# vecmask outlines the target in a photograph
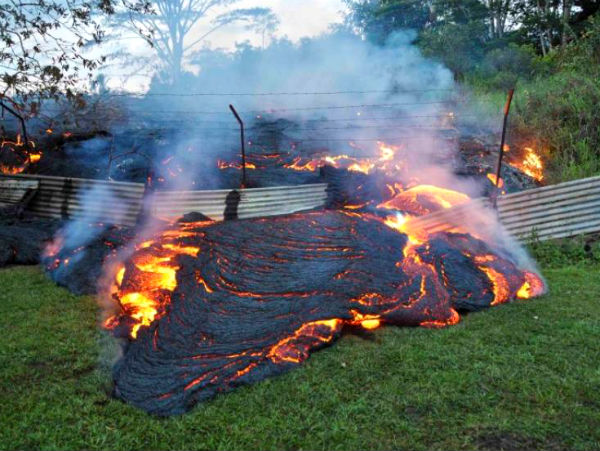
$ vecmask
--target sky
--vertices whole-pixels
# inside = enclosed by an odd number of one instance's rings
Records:
[[[278,38],[286,37],[295,42],[306,37],[312,37],[327,32],[332,25],[342,22],[346,8],[343,0],[242,0],[235,3],[235,8],[242,8],[263,7],[270,8],[280,21],[279,26],[273,37]],[[247,41],[256,46],[263,46],[263,37],[254,31],[247,30],[241,25],[229,25],[214,33],[202,44],[207,47],[229,50],[235,49],[235,44]],[[147,73],[140,73],[134,76],[129,75],[125,76],[119,75],[115,78],[109,79],[108,85],[112,88],[123,89],[135,91],[143,90],[150,80]],[[152,51],[146,43],[140,39],[133,39],[129,38],[120,41],[120,45],[125,45],[130,52],[136,55],[151,55]],[[202,35],[207,28],[207,23],[210,19],[223,10],[216,10],[189,33],[191,41],[196,36]],[[110,72],[115,75],[118,71],[113,67]],[[267,37],[265,45],[269,44],[269,38]]]
[[[341,22],[343,18],[343,13],[345,6],[342,0],[243,0],[235,5],[240,8],[263,7],[271,8],[280,20],[280,26],[275,35],[279,37],[287,36],[291,40],[296,41],[304,37],[314,36],[326,32],[331,24]],[[248,39],[255,45],[261,45],[261,37],[240,28],[230,28],[211,39],[214,46],[227,47],[233,42]]]

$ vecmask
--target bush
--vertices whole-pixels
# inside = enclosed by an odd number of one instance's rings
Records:
[[[481,84],[486,85],[490,89],[497,89],[506,90],[515,86],[518,80],[528,80],[532,78],[534,71],[536,56],[534,48],[530,46],[519,46],[512,43],[505,47],[492,50],[486,54],[482,63],[475,72],[474,76],[480,79]]]
[[[578,237],[547,241],[539,241],[534,237],[528,244],[528,248],[532,256],[537,262],[541,266],[545,268],[558,268],[562,267],[595,264],[600,262],[600,240],[589,237],[582,237]]]
[[[418,44],[425,56],[438,60],[448,67],[454,74],[456,79],[461,80],[476,67],[477,62],[483,58],[484,38],[486,31],[483,24],[475,22],[471,22],[464,24],[449,24],[423,31],[419,37]]]
[[[592,176],[600,174],[600,84],[600,20],[591,18],[584,36],[565,47],[557,49],[545,57],[535,57],[532,47],[511,44],[501,49],[492,50],[487,54],[478,70],[471,71],[466,79],[475,92],[479,102],[494,100],[493,105],[502,105],[508,87],[517,86],[511,117],[510,134],[513,142],[521,146],[532,147],[546,161],[545,178],[546,183],[553,183]]]
[[[569,70],[563,70],[549,77],[539,77],[531,82],[520,85],[515,98],[515,105],[512,123],[518,135],[531,143],[537,143],[537,147],[543,149],[543,155],[548,162],[546,178],[548,182],[557,182],[592,176],[600,173],[600,96],[600,70],[596,77]]]

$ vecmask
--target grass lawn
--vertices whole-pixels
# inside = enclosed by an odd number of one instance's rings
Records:
[[[93,298],[74,296],[55,286],[36,268],[16,267],[0,270],[0,397],[0,449],[399,449],[565,449],[600,449],[600,266],[580,266],[546,270],[551,293],[543,298],[506,305],[466,317],[459,325],[441,330],[388,327],[375,331],[371,339],[346,335],[336,345],[314,354],[302,368],[201,404],[184,416],[165,419],[154,418],[109,396],[111,386],[108,339],[96,328],[97,307]]]

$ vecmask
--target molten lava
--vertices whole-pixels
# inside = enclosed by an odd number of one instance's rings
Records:
[[[509,164],[519,169],[523,172],[539,182],[543,181],[544,177],[544,168],[543,163],[541,158],[533,149],[529,147],[524,147],[524,156],[522,161],[514,161]]]
[[[498,183],[498,185],[497,182],[497,178],[496,174],[490,173],[487,174],[487,178],[492,184],[492,185],[496,186],[496,183],[498,187],[500,189],[502,189],[504,186],[504,181],[501,176]]]
[[[207,222],[174,225],[151,240],[139,244],[131,257],[116,270],[114,296],[121,306],[121,313],[106,320],[105,326],[130,339],[130,346],[114,371],[115,395],[154,414],[167,415],[184,412],[193,404],[234,387],[289,370],[306,360],[312,351],[332,343],[346,326],[372,330],[384,324],[430,327],[442,327],[458,323],[461,312],[478,310],[520,298],[529,298],[543,293],[544,283],[535,273],[519,269],[513,262],[495,253],[487,244],[464,233],[439,233],[428,235],[407,230],[407,216],[397,210],[415,210],[413,203],[424,199],[426,211],[465,201],[464,195],[443,190],[419,187],[382,210],[383,216],[350,211],[325,211],[275,218],[217,223]]]
[[[25,171],[29,165],[39,162],[42,156],[41,152],[35,150],[35,142],[29,141],[27,146],[18,133],[14,141],[3,139],[0,142],[0,173],[9,175],[13,175],[21,173]]]
[[[200,251],[198,247],[183,245],[177,242],[178,238],[186,237],[186,231],[182,230],[173,238],[173,230],[167,230],[154,240],[146,241],[138,245],[127,266],[119,266],[115,278],[114,296],[118,301],[121,307],[120,317],[112,316],[107,319],[104,324],[106,328],[113,329],[119,325],[119,318],[127,317],[128,335],[135,340],[140,327],[149,325],[163,313],[170,294],[174,291],[177,286],[176,274],[179,269],[177,262],[177,256],[182,255],[194,256]],[[127,283],[123,284],[125,279]]]
[[[227,169],[230,168],[238,169],[242,170],[242,164],[240,163],[228,162],[222,160],[218,160],[217,163],[217,167],[221,170]],[[252,169],[250,170],[256,169],[256,165],[252,163],[248,162],[245,163],[245,168],[248,169]]]
[[[469,196],[459,192],[430,185],[419,185],[398,194],[391,199],[379,205],[378,208],[401,211],[418,216],[430,213],[441,209],[445,209],[468,202],[470,200]]]
[[[517,265],[505,248],[501,251],[455,225],[451,232],[429,232],[418,226],[419,217],[470,202],[468,195],[434,185],[420,185],[412,178],[399,180],[392,176],[405,167],[399,156],[402,148],[378,143],[379,153],[374,159],[339,155],[305,159],[277,153],[257,155],[245,167],[251,169],[273,162],[295,171],[315,171],[322,166],[321,175],[330,171],[341,180],[361,180],[348,191],[362,194],[354,197],[342,195],[336,209],[271,218],[218,222],[174,223],[158,234],[137,244],[128,259],[113,268],[112,295],[120,310],[104,322],[105,327],[128,342],[125,353],[114,369],[115,395],[154,414],[165,415],[180,413],[216,394],[290,370],[305,361],[313,351],[330,344],[345,331],[371,331],[385,325],[440,328],[458,323],[463,313],[541,295],[546,288],[540,276]],[[219,169],[241,169],[240,164],[218,161]],[[385,177],[366,177],[376,171]],[[361,193],[382,192],[376,196]]]
[[[402,148],[399,146],[392,146],[382,142],[377,142],[379,155],[375,158],[361,157],[355,157],[344,154],[340,155],[332,156],[327,155],[322,157],[308,160],[298,157],[294,158],[292,162],[282,165],[286,168],[298,171],[314,171],[325,165],[329,165],[335,168],[341,168],[349,171],[370,174],[373,170],[388,171],[399,171],[403,166],[402,162],[396,160],[397,152]]]

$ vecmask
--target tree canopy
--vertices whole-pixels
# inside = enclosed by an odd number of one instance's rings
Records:
[[[483,61],[485,55],[499,48],[506,48],[514,52],[517,46],[529,46],[544,56],[559,47],[564,46],[584,33],[590,22],[586,20],[600,10],[600,0],[430,0],[419,2],[412,0],[345,0],[351,12],[348,18],[349,25],[363,33],[366,38],[382,43],[388,35],[399,29],[412,28],[418,32],[417,40],[425,54],[436,56],[452,69],[459,78],[477,62]]]
[[[116,6],[132,11],[139,12],[149,9],[146,0],[51,0],[8,0],[0,2],[0,41],[2,45],[0,52],[0,96],[9,95],[31,105],[35,105],[31,97],[40,98],[62,95],[73,96],[84,81],[92,76],[93,72],[103,60],[103,56],[94,56],[92,52],[87,51],[91,44],[100,42],[106,34],[100,23],[104,16],[114,14]]]

